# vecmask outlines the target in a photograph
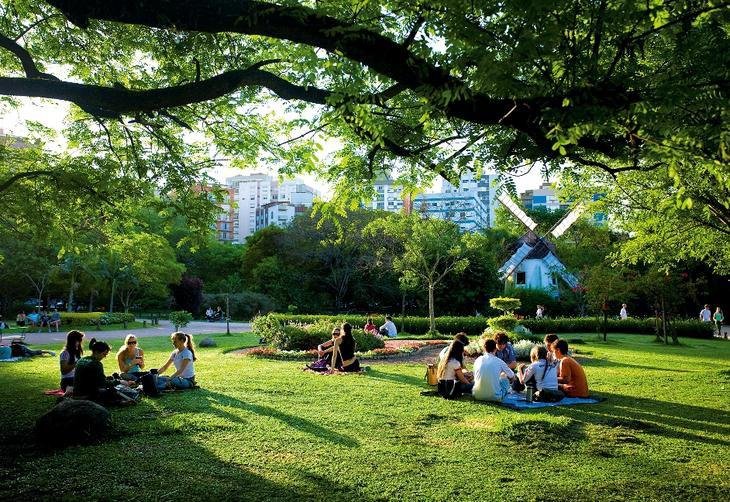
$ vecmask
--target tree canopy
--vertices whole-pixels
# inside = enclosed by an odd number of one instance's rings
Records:
[[[197,208],[202,229],[208,222],[204,199],[187,192],[216,154],[230,157],[239,165],[279,162],[283,173],[318,172],[349,198],[367,195],[375,169],[396,164],[405,183],[423,184],[437,174],[454,181],[462,171],[486,165],[514,174],[538,162],[546,172],[562,172],[584,180],[631,184],[637,179],[650,179],[656,195],[669,197],[676,206],[648,205],[671,226],[679,227],[694,207],[693,221],[727,239],[730,226],[728,71],[730,67],[729,3],[722,0],[575,0],[560,3],[549,0],[316,1],[142,0],[49,0],[42,2],[11,0],[0,5],[0,94],[10,98],[35,97],[74,102],[65,135],[81,160],[54,160],[52,169],[40,169],[31,161],[0,173],[0,193],[35,179],[66,179],[102,196],[116,193],[111,180],[124,179],[123,191],[141,190],[140,179]],[[339,141],[336,153],[319,162],[320,149],[334,137]],[[693,190],[697,179],[706,180],[710,187]]]

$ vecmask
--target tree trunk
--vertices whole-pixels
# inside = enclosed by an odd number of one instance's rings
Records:
[[[666,319],[665,305],[664,301],[664,297],[662,294],[661,298],[662,320],[662,324],[664,343],[668,344],[667,332]]]
[[[404,330],[405,323],[406,305],[406,293],[404,290],[402,293],[402,299],[401,320],[401,330],[400,328],[401,334]]]
[[[113,313],[114,305],[114,300],[116,289],[116,279],[112,279],[111,289],[110,300],[109,313]]]
[[[603,341],[606,342],[607,340],[607,318],[608,314],[606,310],[604,310],[603,315],[604,315],[603,324]]]
[[[435,332],[435,318],[434,295],[434,285],[429,283],[428,290],[429,313],[430,327],[430,332]]]
[[[660,342],[662,341],[661,334],[661,327],[660,322],[661,324],[659,313],[659,308],[658,303],[655,302],[654,308],[655,314],[655,331],[656,341]]]
[[[94,290],[93,290],[90,292],[88,309],[89,312],[93,312],[93,305],[95,294]]]
[[[76,276],[75,270],[71,275],[69,293],[67,303],[67,307],[66,312],[72,312],[73,310],[74,293],[76,286],[75,278]]]

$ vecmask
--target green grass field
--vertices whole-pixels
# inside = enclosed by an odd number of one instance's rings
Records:
[[[366,375],[324,376],[301,371],[302,363],[261,360],[224,353],[228,349],[256,344],[254,335],[216,336],[219,347],[198,350],[197,375],[202,389],[147,399],[133,407],[113,410],[114,432],[111,439],[101,444],[48,452],[34,447],[31,430],[35,419],[55,403],[41,391],[57,386],[57,358],[0,364],[0,449],[0,499],[66,498],[136,500],[246,499],[419,500],[581,499],[728,500],[730,494],[730,343],[719,340],[683,340],[682,346],[662,346],[649,336],[611,335],[607,344],[585,334],[586,344],[573,346],[584,363],[592,390],[607,399],[602,404],[518,412],[465,399],[454,402],[422,396],[424,365],[372,363]],[[142,338],[149,368],[161,365],[172,347],[168,338]],[[107,373],[112,373],[112,357],[105,359]]]

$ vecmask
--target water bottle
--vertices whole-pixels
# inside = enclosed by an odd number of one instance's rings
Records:
[[[533,402],[534,398],[534,388],[528,386],[526,389],[526,401],[529,402]]]

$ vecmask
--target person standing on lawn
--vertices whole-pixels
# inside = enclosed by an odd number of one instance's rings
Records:
[[[722,337],[722,324],[724,320],[724,317],[722,309],[718,306],[714,314],[713,318],[717,328],[718,336],[718,337]],[[727,338],[727,335],[725,335],[725,338]]]
[[[705,304],[703,310],[700,311],[699,316],[700,321],[705,322],[711,322],[712,313],[710,309],[708,304]]]
[[[574,359],[568,355],[568,343],[564,340],[557,340],[551,345],[556,357],[559,361],[558,372],[558,379],[559,389],[564,392],[567,396],[572,397],[585,398],[589,397],[589,391],[587,379],[584,371],[581,365]]]
[[[489,401],[502,401],[509,391],[510,386],[509,382],[516,376],[506,363],[495,355],[497,349],[496,342],[492,339],[487,339],[484,344],[484,354],[476,359],[474,365],[474,382],[472,393],[476,400]]]

